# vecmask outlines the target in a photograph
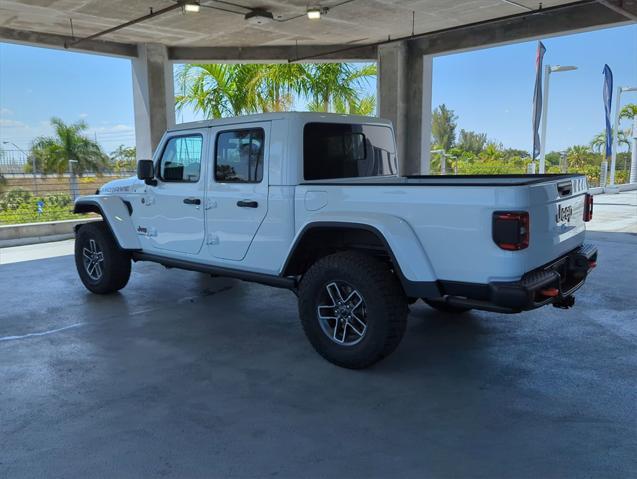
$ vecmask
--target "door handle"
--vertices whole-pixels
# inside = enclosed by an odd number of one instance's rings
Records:
[[[241,207],[256,208],[258,207],[258,203],[257,201],[249,200],[241,200],[237,202],[237,206]]]
[[[199,205],[201,204],[201,200],[198,198],[185,198],[182,203],[194,205]]]

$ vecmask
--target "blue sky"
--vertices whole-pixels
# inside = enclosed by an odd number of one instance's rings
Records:
[[[84,119],[90,126],[89,134],[96,137],[108,153],[120,144],[134,145],[134,131],[130,60],[1,43],[0,48],[0,141],[12,141],[25,150],[35,136],[50,133],[48,118],[56,115],[68,122]],[[530,150],[531,136],[530,123],[536,41],[438,57],[434,59],[433,106],[444,103],[457,113],[459,128],[487,133],[489,137],[507,146]],[[615,84],[637,86],[637,26],[633,25],[552,38],[542,40],[547,48],[545,63],[579,66],[578,71],[553,74],[551,80],[547,143],[547,151],[562,149],[573,144],[587,144],[604,126],[603,108],[601,99],[603,63],[608,63],[614,72]],[[624,101],[637,102],[637,93],[623,95]],[[189,111],[182,115],[186,121],[194,117]],[[369,91],[376,91],[372,83]]]
[[[487,133],[489,137],[502,142],[505,146],[531,150],[531,131],[532,99],[535,76],[535,54],[537,45],[535,41],[434,58],[433,105],[444,103],[459,116],[459,128]],[[547,50],[544,59],[545,65],[576,65],[578,70],[551,74],[547,123],[547,151],[559,150],[574,144],[588,144],[593,136],[604,129],[604,116],[602,94],[604,64],[608,63],[613,72],[615,86],[637,86],[637,25],[544,39],[542,40]],[[630,101],[637,104],[637,93],[623,93],[622,102]]]

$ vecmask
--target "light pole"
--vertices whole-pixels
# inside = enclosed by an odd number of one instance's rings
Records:
[[[565,150],[561,152],[560,159],[560,172],[564,174],[568,172],[568,166],[567,151]]]
[[[541,128],[540,150],[539,167],[539,173],[541,174],[545,173],[545,149],[547,125],[548,108],[549,86],[550,74],[553,73],[567,71],[572,71],[578,68],[575,66],[565,66],[555,65],[557,66],[546,65],[544,73],[543,98]]]
[[[69,176],[69,180],[71,196],[73,201],[75,201],[79,195],[79,189],[77,184],[77,180],[74,172],[73,165],[79,162],[76,160],[69,160],[68,162]]]
[[[618,144],[618,135],[620,111],[621,103],[620,99],[623,92],[628,92],[637,91],[637,87],[617,87],[614,124],[612,149],[611,156],[610,181],[609,183],[612,187],[615,183],[615,175],[616,159]],[[631,165],[631,171],[632,169],[632,163]]]
[[[35,156],[32,156],[32,169],[34,189],[34,192],[37,197],[38,194],[37,182],[36,171],[36,163]],[[10,141],[3,141],[3,144],[7,144],[11,145],[24,154],[25,154],[25,158],[28,160],[29,155],[21,148],[19,147],[14,143]]]

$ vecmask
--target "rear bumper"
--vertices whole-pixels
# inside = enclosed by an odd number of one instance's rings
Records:
[[[449,305],[507,313],[512,313],[535,309],[548,304],[553,304],[558,307],[570,307],[574,302],[572,294],[581,287],[590,271],[595,267],[597,258],[597,248],[589,244],[585,244],[554,261],[527,273],[520,280],[513,282],[493,282],[486,285],[479,285],[464,283],[442,282],[441,289],[445,294],[442,299]]]

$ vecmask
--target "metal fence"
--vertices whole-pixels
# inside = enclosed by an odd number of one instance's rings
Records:
[[[27,168],[26,155],[21,156],[17,154],[8,156],[6,150],[0,160],[0,225],[18,224],[36,222],[72,219],[76,217],[72,211],[75,198],[81,195],[92,194],[105,183],[114,179],[128,177],[136,173],[126,170],[103,173],[84,173],[80,176],[75,173],[72,164],[69,173],[59,174],[48,174],[25,172]]]
[[[20,173],[24,173],[28,160],[27,152],[20,150],[8,150],[2,149],[0,152],[0,174]]]

